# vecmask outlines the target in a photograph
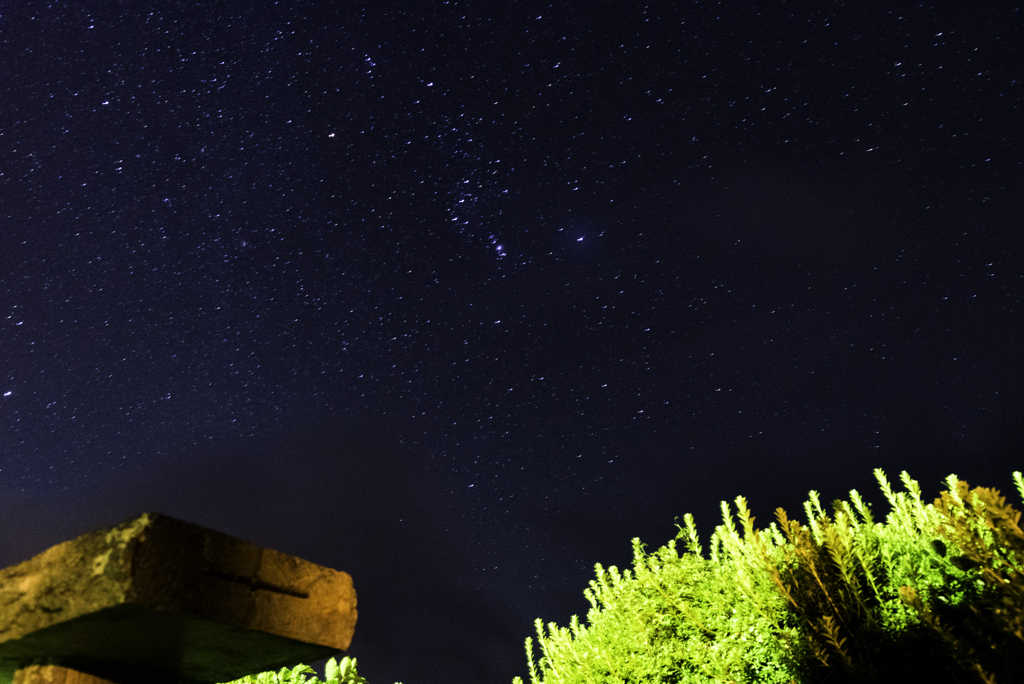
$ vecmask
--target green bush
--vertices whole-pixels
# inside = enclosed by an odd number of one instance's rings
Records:
[[[974,488],[950,475],[945,492],[930,505],[923,502],[918,484],[902,472],[903,492],[894,491],[879,468],[874,473],[891,508],[885,523],[877,523],[857,491],[850,491],[850,501],[834,501],[830,517],[813,490],[804,505],[806,524],[790,518],[781,507],[767,530],[757,530],[744,498],[735,499],[736,513],[723,501],[723,524],[716,528],[705,555],[689,513],[675,540],[649,554],[636,538],[632,571],[596,565],[596,577],[584,593],[591,605],[585,625],[574,615],[567,627],[535,621],[541,656],[535,660],[532,638],[525,639],[531,684],[763,682],[767,684],[915,680],[935,682],[1012,682],[1024,671],[1024,541],[1019,514],[994,489]],[[1024,479],[1015,471],[1015,484],[1024,498]]]

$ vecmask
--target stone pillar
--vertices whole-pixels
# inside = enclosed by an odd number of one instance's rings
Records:
[[[31,665],[17,670],[14,675],[13,684],[115,684],[107,680],[75,670],[54,665]]]

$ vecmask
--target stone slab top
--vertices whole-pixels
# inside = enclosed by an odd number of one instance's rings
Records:
[[[13,681],[14,671],[32,665],[54,665],[70,668],[120,684],[215,684],[333,656],[349,647],[357,619],[356,596],[350,575],[159,513],[147,512],[115,526],[92,532],[54,546],[22,563],[0,570],[0,684]]]

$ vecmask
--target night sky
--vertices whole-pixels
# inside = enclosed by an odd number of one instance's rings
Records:
[[[153,509],[353,574],[361,612],[351,650],[371,684],[499,683],[527,673],[523,642],[537,617],[564,623],[589,607],[582,595],[596,563],[629,565],[635,535],[654,549],[675,535],[675,518],[692,511],[705,541],[720,520],[717,502],[744,494],[763,526],[781,505],[795,515],[810,488],[830,502],[856,488],[885,513],[871,469],[910,470],[931,500],[949,472],[1014,497],[1010,472],[1024,467],[1024,144],[1024,5],[1015,0],[964,4],[738,0],[652,3],[475,1],[97,2],[0,2],[0,566],[17,563],[65,539]]]

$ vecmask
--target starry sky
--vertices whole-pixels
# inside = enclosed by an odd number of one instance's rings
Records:
[[[523,644],[536,617],[562,622],[588,609],[582,593],[596,563],[629,565],[632,536],[656,548],[675,535],[675,518],[692,511],[705,540],[719,521],[718,502],[743,494],[764,526],[779,505],[795,513],[811,488],[830,501],[855,487],[884,512],[871,469],[909,470],[931,498],[949,473],[1012,494],[1010,472],[1023,466],[1024,145],[1024,5],[1008,0],[974,4],[735,0],[640,3],[605,1],[143,2],[0,2],[0,565],[11,565],[66,539],[153,509],[352,573],[361,604],[352,654],[371,683],[506,682],[527,672]]]

